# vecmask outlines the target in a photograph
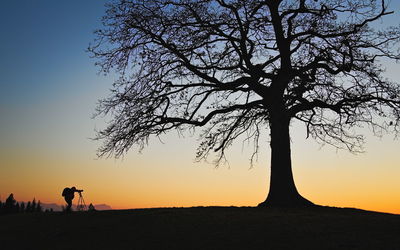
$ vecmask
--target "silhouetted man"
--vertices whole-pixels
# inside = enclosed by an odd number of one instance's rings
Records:
[[[67,203],[66,211],[69,212],[71,211],[72,201],[74,198],[74,194],[75,192],[79,192],[80,193],[84,191],[82,190],[78,190],[74,187],[70,188],[67,187],[63,190],[62,195]]]

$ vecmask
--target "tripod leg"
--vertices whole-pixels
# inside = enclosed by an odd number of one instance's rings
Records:
[[[86,204],[84,200],[83,196],[81,197],[82,199],[82,210],[86,210]]]
[[[81,196],[79,196],[77,206],[77,211],[81,211]]]
[[[79,196],[77,208],[78,211],[85,211],[86,209],[86,205],[82,194],[80,193],[79,192]]]

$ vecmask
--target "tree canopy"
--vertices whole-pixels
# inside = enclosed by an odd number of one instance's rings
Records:
[[[276,133],[275,148],[284,147],[289,153],[275,158],[288,157],[290,167],[290,142],[282,146],[277,140],[289,138],[285,131],[275,132],[273,128],[289,127],[292,119],[305,123],[308,135],[323,143],[358,151],[364,138],[353,129],[358,126],[370,126],[374,131],[381,130],[398,132],[400,124],[400,85],[385,78],[381,63],[386,60],[399,60],[400,26],[383,27],[381,19],[392,13],[384,0],[213,0],[121,0],[109,2],[103,21],[104,28],[96,31],[96,41],[88,48],[93,56],[99,59],[97,63],[105,73],[115,69],[121,76],[115,83],[111,95],[100,102],[98,114],[111,115],[110,124],[98,134],[98,139],[105,141],[98,154],[120,156],[134,145],[145,146],[150,136],[158,136],[171,130],[183,130],[203,127],[197,154],[198,159],[206,158],[210,152],[218,152],[217,162],[224,158],[225,149],[240,136],[254,141],[254,152],[257,153],[259,137],[267,128],[271,129],[271,142]]]

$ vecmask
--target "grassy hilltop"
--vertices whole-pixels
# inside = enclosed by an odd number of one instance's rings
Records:
[[[400,249],[400,215],[377,213],[353,209],[325,208],[299,209],[272,209],[225,207],[198,207],[196,208],[173,208],[118,210],[91,212],[76,212],[71,214],[55,213],[19,214],[0,216],[0,249],[6,249]]]

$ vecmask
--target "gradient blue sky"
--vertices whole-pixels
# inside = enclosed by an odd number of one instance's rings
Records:
[[[94,129],[104,127],[103,119],[91,119],[97,100],[107,95],[114,77],[99,75],[93,61],[85,50],[94,37],[92,32],[101,25],[100,19],[104,12],[104,1],[88,0],[82,1],[22,0],[17,1],[3,1],[0,10],[0,188],[1,201],[13,191],[17,200],[29,200],[35,197],[45,202],[63,203],[60,193],[63,187],[75,185],[85,189],[87,200],[94,203],[106,203],[116,208],[153,207],[158,206],[231,205],[255,205],[264,199],[268,189],[269,171],[269,152],[267,138],[256,165],[249,170],[249,153],[247,148],[242,149],[240,141],[230,152],[230,165],[216,169],[210,164],[193,162],[196,146],[196,138],[179,138],[173,133],[165,136],[163,144],[154,139],[141,155],[133,150],[122,160],[96,159],[95,153],[98,143],[88,139],[95,136]],[[373,137],[367,130],[366,154],[356,156],[346,152],[320,146],[311,140],[305,140],[304,129],[294,125],[292,131],[294,172],[297,185],[301,193],[314,202],[325,205],[350,206],[382,211],[400,212],[399,155],[400,143],[388,135],[381,139]],[[399,24],[400,1],[392,1],[391,7],[397,13],[376,25]],[[388,76],[395,80],[400,79],[399,64],[386,64]]]
[[[4,1],[0,9],[0,29],[2,33],[0,40],[0,116],[0,150],[4,156],[1,165],[0,178],[12,179],[15,183],[28,169],[42,177],[47,171],[47,167],[57,169],[57,166],[47,166],[43,161],[39,165],[44,166],[28,166],[33,161],[32,157],[47,158],[57,158],[59,162],[65,162],[65,159],[76,158],[81,154],[94,159],[96,146],[89,138],[94,136],[95,121],[91,120],[97,100],[106,94],[109,85],[112,80],[97,74],[98,69],[94,67],[94,62],[85,51],[89,43],[93,38],[93,31],[101,25],[100,19],[104,13],[104,1],[59,1],[43,0],[37,1],[24,0],[20,1]],[[26,164],[15,163],[14,158],[26,158]],[[0,191],[3,198],[9,190]],[[9,158],[11,162],[3,162]]]
[[[104,11],[104,1],[50,1],[43,0],[39,1],[7,1],[3,3],[0,12],[0,28],[2,33],[0,50],[1,56],[0,64],[1,78],[0,100],[2,117],[8,117],[1,120],[1,139],[6,138],[7,143],[1,143],[1,147],[25,146],[30,147],[32,142],[39,143],[47,138],[41,132],[48,132],[52,133],[61,140],[67,139],[61,135],[69,131],[64,126],[74,126],[78,129],[74,131],[79,134],[82,127],[88,126],[86,121],[93,112],[97,97],[104,95],[106,87],[106,78],[96,75],[97,70],[85,50],[93,37],[92,31],[100,25],[100,19]],[[53,146],[62,147],[61,141]],[[90,137],[89,133],[81,136]]]

